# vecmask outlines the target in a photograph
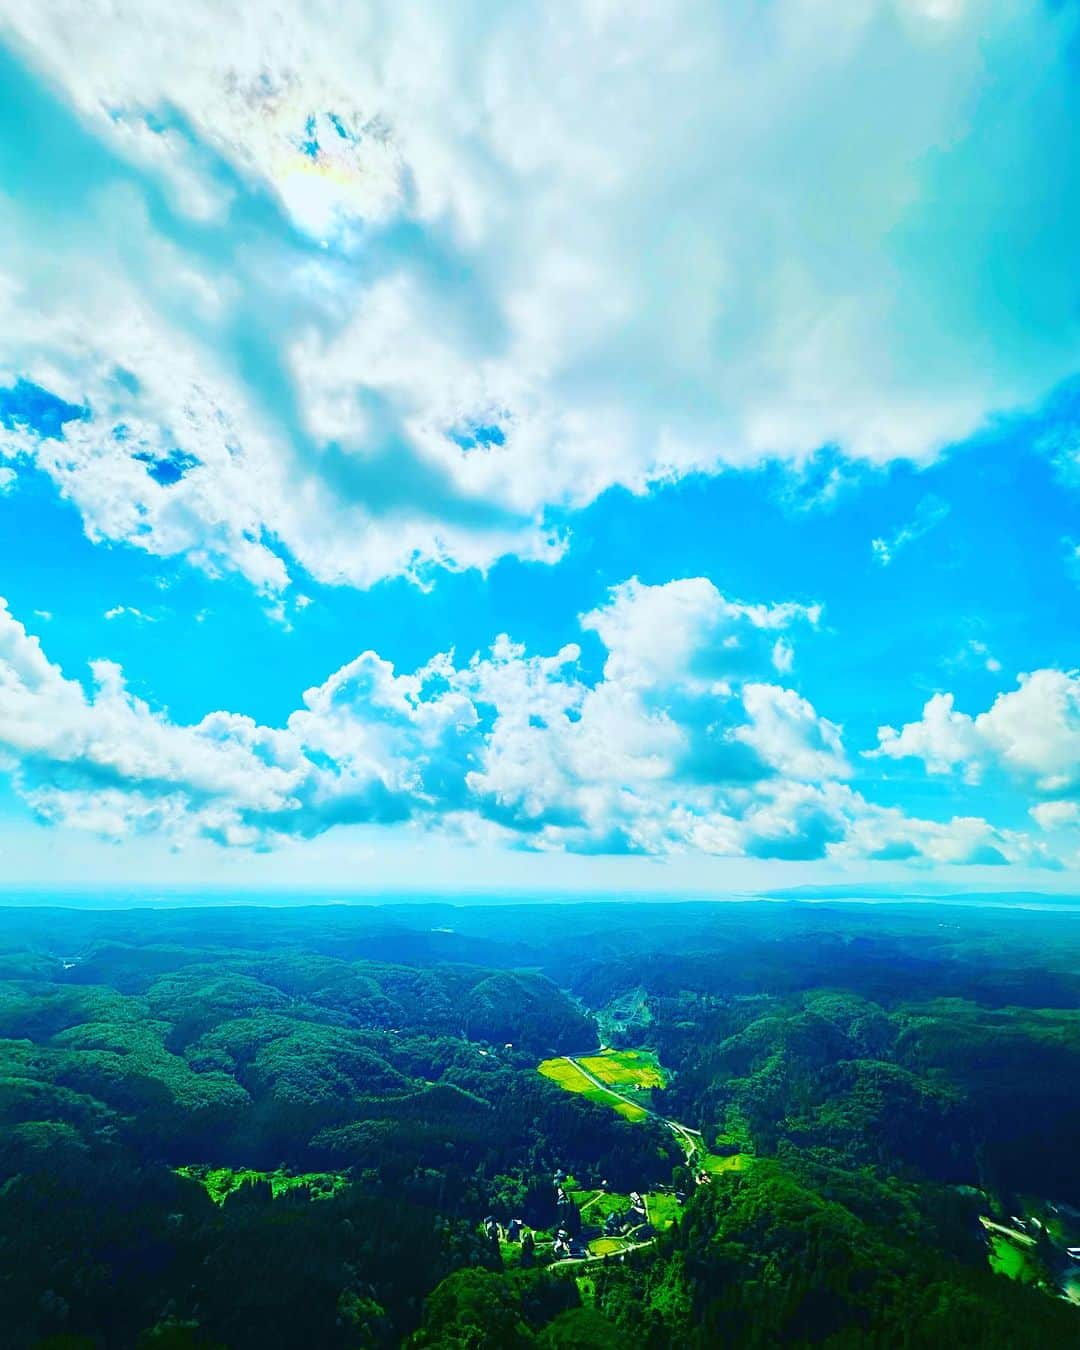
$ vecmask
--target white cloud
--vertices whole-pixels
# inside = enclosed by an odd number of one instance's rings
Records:
[[[958,816],[942,822],[911,818],[895,808],[869,807],[856,815],[850,835],[835,852],[837,856],[849,856],[875,860],[932,865],[981,865],[998,866],[1010,864],[1052,868],[1058,860],[1040,844],[1021,831],[998,829],[980,817]]]
[[[1002,663],[994,654],[986,642],[976,638],[971,638],[964,641],[953,653],[942,658],[942,666],[949,670],[960,669],[968,670],[977,667],[991,674],[999,674],[1003,669]]]
[[[1051,223],[1069,216],[1075,171],[1052,153],[1075,124],[1070,7],[939,0],[731,7],[686,0],[631,10],[592,0],[554,7],[283,3],[254,10],[197,0],[179,7],[154,0],[15,0],[4,11],[8,40],[68,101],[117,162],[93,161],[74,134],[55,137],[97,186],[52,164],[53,176],[74,184],[68,218],[43,198],[3,203],[0,367],[91,409],[62,442],[8,441],[6,453],[33,454],[83,513],[91,534],[237,571],[267,593],[284,589],[291,558],[321,580],[359,585],[402,572],[425,582],[433,567],[486,567],[505,553],[553,561],[564,547],[550,513],[583,505],[615,483],[640,493],[657,481],[776,456],[800,466],[825,444],[873,464],[904,455],[923,462],[979,428],[993,411],[1034,402],[1076,367],[1073,311],[1055,277],[1075,272],[1076,243]],[[162,459],[177,449],[199,461],[171,485],[153,480],[131,449]],[[1000,295],[1002,239],[1031,243],[1009,259],[1010,291]],[[909,529],[874,543],[883,562],[913,537]],[[1026,109],[1009,138],[1000,137],[1001,106]],[[159,187],[176,215],[148,207]],[[1014,165],[1033,166],[1021,192]]]
[[[604,670],[605,678],[630,684],[665,682],[678,678],[701,688],[723,683],[732,676],[761,668],[771,635],[799,621],[817,625],[822,608],[785,602],[777,605],[747,604],[726,599],[706,577],[673,581],[661,586],[647,586],[634,578],[614,588],[607,604],[582,616],[582,628],[595,631],[609,652]]]
[[[946,774],[958,766],[964,766],[970,781],[977,781],[982,769],[979,740],[972,719],[954,710],[954,696],[950,693],[937,693],[925,704],[921,721],[907,724],[899,732],[887,725],[878,729],[878,749],[864,753],[869,757],[882,756],[897,759],[911,756],[922,759],[931,774]]]
[[[1030,809],[1030,814],[1043,830],[1049,831],[1080,823],[1080,802],[1066,800],[1058,800],[1039,803]]]
[[[116,605],[105,611],[103,617],[108,621],[121,617],[127,616],[139,622],[148,623],[156,622],[154,616],[148,615],[136,607],[123,605]]]
[[[193,727],[177,726],[126,691],[120,669],[109,661],[92,662],[93,687],[89,695],[46,658],[37,639],[29,635],[4,607],[0,608],[0,744],[4,762],[21,794],[42,814],[99,828],[102,819],[111,819],[133,829],[149,817],[158,825],[164,818],[202,831],[225,817],[236,824],[244,810],[263,813],[286,808],[297,779],[297,756],[281,734],[229,714],[212,714]]]
[[[897,731],[889,726],[879,729],[879,747],[868,754],[897,759],[910,756],[922,759],[930,773],[945,773],[959,768],[969,782],[975,782],[992,766],[999,766],[1045,794],[1061,793],[1080,783],[1080,672],[1043,669],[1020,676],[1018,688],[998,695],[990,708],[974,717],[955,710],[953,694],[935,694],[925,705],[922,718]]]
[[[792,690],[769,684],[749,683],[743,691],[743,705],[751,721],[735,733],[738,738],[758,751],[764,761],[787,777],[807,781],[846,776],[850,772],[842,747],[841,728],[818,715],[810,703]]]
[[[976,639],[971,639],[967,644],[966,650],[970,657],[984,666],[985,670],[991,673],[999,673],[1002,669],[1002,663],[990,651],[986,643]]]
[[[772,662],[778,673],[785,674],[790,673],[792,669],[794,660],[794,650],[790,642],[784,638],[778,638],[772,648]]]
[[[533,655],[504,635],[462,665],[444,653],[412,673],[399,673],[375,652],[364,652],[307,693],[282,727],[269,727],[224,710],[183,726],[130,693],[115,663],[95,661],[89,690],[64,675],[5,608],[0,610],[0,761],[18,792],[42,820],[116,837],[155,832],[179,843],[205,837],[227,846],[274,847],[350,824],[406,824],[476,842],[585,853],[643,852],[663,855],[691,851],[777,860],[876,855],[954,861],[1038,861],[1041,855],[1026,837],[994,830],[986,821],[922,822],[876,807],[843,781],[850,773],[839,728],[794,691],[754,677],[770,670],[769,634],[805,622],[803,606],[758,606],[729,601],[701,578],[650,587],[635,580],[614,588],[608,602],[583,617],[582,623],[610,644],[604,676],[593,684],[583,679],[575,643],[551,655]],[[745,645],[729,646],[731,635],[761,639],[755,673]],[[656,652],[669,632],[683,661],[675,665]]]
[[[0,496],[6,496],[12,491],[17,481],[17,474],[15,470],[6,466],[0,466]]]

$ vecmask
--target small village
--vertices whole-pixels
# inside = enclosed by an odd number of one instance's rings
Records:
[[[613,1191],[606,1179],[587,1185],[558,1167],[552,1177],[554,1220],[548,1227],[530,1227],[520,1215],[504,1220],[492,1213],[483,1220],[482,1230],[490,1242],[498,1245],[505,1265],[519,1265],[571,1263],[622,1258],[626,1253],[647,1246],[676,1221],[688,1198],[686,1192],[662,1185],[649,1190]],[[631,1122],[651,1117],[669,1128],[683,1150],[694,1186],[709,1185],[715,1172],[741,1164],[741,1157],[715,1157],[705,1149],[699,1131],[658,1114],[651,1105],[651,1089],[662,1085],[667,1077],[652,1052],[640,1050],[615,1050],[604,1047],[597,1053],[586,1056],[564,1056],[542,1062],[538,1070],[565,1090],[582,1094],[611,1108]]]
[[[519,1216],[502,1223],[495,1215],[487,1215],[482,1226],[487,1239],[498,1246],[506,1264],[577,1262],[616,1258],[650,1243],[675,1221],[687,1198],[684,1192],[661,1188],[644,1194],[636,1190],[624,1195],[612,1191],[605,1179],[592,1188],[579,1186],[575,1178],[558,1169],[552,1177],[556,1218],[550,1228],[532,1228]],[[695,1173],[695,1184],[707,1184],[710,1179],[706,1172]]]

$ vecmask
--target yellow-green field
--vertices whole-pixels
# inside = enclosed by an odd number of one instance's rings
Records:
[[[200,1183],[214,1203],[222,1205],[228,1195],[245,1185],[260,1182],[269,1182],[272,1196],[276,1198],[291,1190],[305,1188],[309,1190],[313,1199],[330,1198],[349,1183],[343,1173],[313,1173],[294,1175],[280,1169],[272,1172],[224,1167],[214,1168],[203,1165],[180,1166],[175,1169],[178,1175]]]
[[[540,1073],[570,1091],[581,1092],[594,1086],[578,1068],[566,1058],[560,1057],[544,1060],[537,1068]]]
[[[723,1156],[706,1153],[695,1158],[695,1165],[711,1175],[718,1175],[725,1172],[738,1171],[743,1171],[749,1168],[754,1160],[751,1154],[739,1153]]]
[[[644,1108],[625,1101],[597,1086],[574,1064],[562,1057],[543,1061],[538,1067],[540,1073],[566,1090],[577,1093],[598,1104],[609,1107],[628,1120],[636,1122],[646,1118],[648,1113]]]
[[[665,1086],[666,1077],[656,1057],[652,1052],[636,1049],[621,1050],[606,1050],[595,1056],[581,1057],[579,1061],[582,1067],[602,1082],[619,1090],[634,1089],[651,1089]]]

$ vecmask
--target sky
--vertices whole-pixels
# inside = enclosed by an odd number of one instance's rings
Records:
[[[802,884],[1080,891],[1080,234],[1080,9],[1064,0],[823,0],[400,4],[0,1],[0,885],[479,889],[718,894]]]

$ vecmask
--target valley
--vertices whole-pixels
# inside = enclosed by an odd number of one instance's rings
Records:
[[[152,1346],[273,1350],[310,1342],[331,1348],[468,1345],[497,1327],[498,1344],[668,1347],[795,1342],[842,1347],[857,1328],[913,1345],[1068,1345],[1077,1328],[1075,1244],[1080,1168],[1073,1144],[1080,1130],[1080,931],[1057,916],[951,912],[948,926],[906,907],[636,905],[631,927],[619,905],[485,910],[420,905],[276,911],[65,912],[62,946],[51,913],[0,909],[0,1308],[13,1350],[70,1345],[86,1350]]]

